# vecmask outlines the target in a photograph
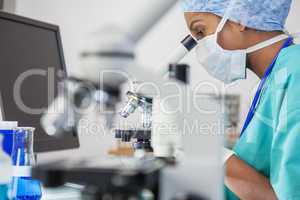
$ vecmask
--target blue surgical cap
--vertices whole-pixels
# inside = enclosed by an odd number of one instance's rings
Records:
[[[245,26],[258,30],[265,31],[280,31],[284,30],[285,22],[290,10],[292,0],[183,0],[182,5],[184,12],[207,12],[215,14],[221,17],[223,17],[227,10],[230,4],[229,20],[240,23]]]

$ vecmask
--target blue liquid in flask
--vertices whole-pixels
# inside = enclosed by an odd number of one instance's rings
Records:
[[[34,180],[30,177],[13,177],[12,183],[13,193],[13,200],[40,200],[42,196],[41,186],[39,181],[38,180]]]
[[[33,134],[34,128],[20,128],[14,132],[14,141],[12,155],[12,160],[14,168],[14,173],[10,190],[11,194],[11,200],[40,200],[42,196],[42,193],[40,181],[31,178],[31,168],[35,163],[34,155],[33,150]]]

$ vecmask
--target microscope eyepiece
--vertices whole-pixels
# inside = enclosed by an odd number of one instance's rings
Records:
[[[189,51],[190,51],[196,46],[197,46],[198,43],[197,40],[196,40],[190,35],[189,35],[185,37],[181,42],[184,47]]]

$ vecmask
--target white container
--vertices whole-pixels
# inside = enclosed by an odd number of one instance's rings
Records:
[[[12,174],[12,164],[10,156],[6,154],[2,148],[3,146],[3,134],[8,134],[6,133],[12,134],[13,131],[16,127],[17,129],[18,124],[17,122],[1,121],[0,122],[0,185],[8,184],[10,182]]]
[[[2,148],[1,146],[0,153],[0,185],[4,185],[9,183],[12,175],[12,166],[10,157],[2,150]],[[0,143],[2,147],[3,135],[0,134]]]

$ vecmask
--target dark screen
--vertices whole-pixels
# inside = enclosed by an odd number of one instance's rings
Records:
[[[59,80],[63,78],[64,73],[64,62],[60,40],[59,30],[57,26],[51,25],[4,13],[0,13],[0,90],[2,98],[2,109],[5,121],[18,121],[20,126],[31,126],[36,128],[34,142],[34,148],[35,152],[40,152],[58,150],[78,147],[78,140],[74,133],[70,133],[68,137],[60,139],[49,137],[40,126],[40,120],[42,113],[54,99],[57,94],[57,84]]]

